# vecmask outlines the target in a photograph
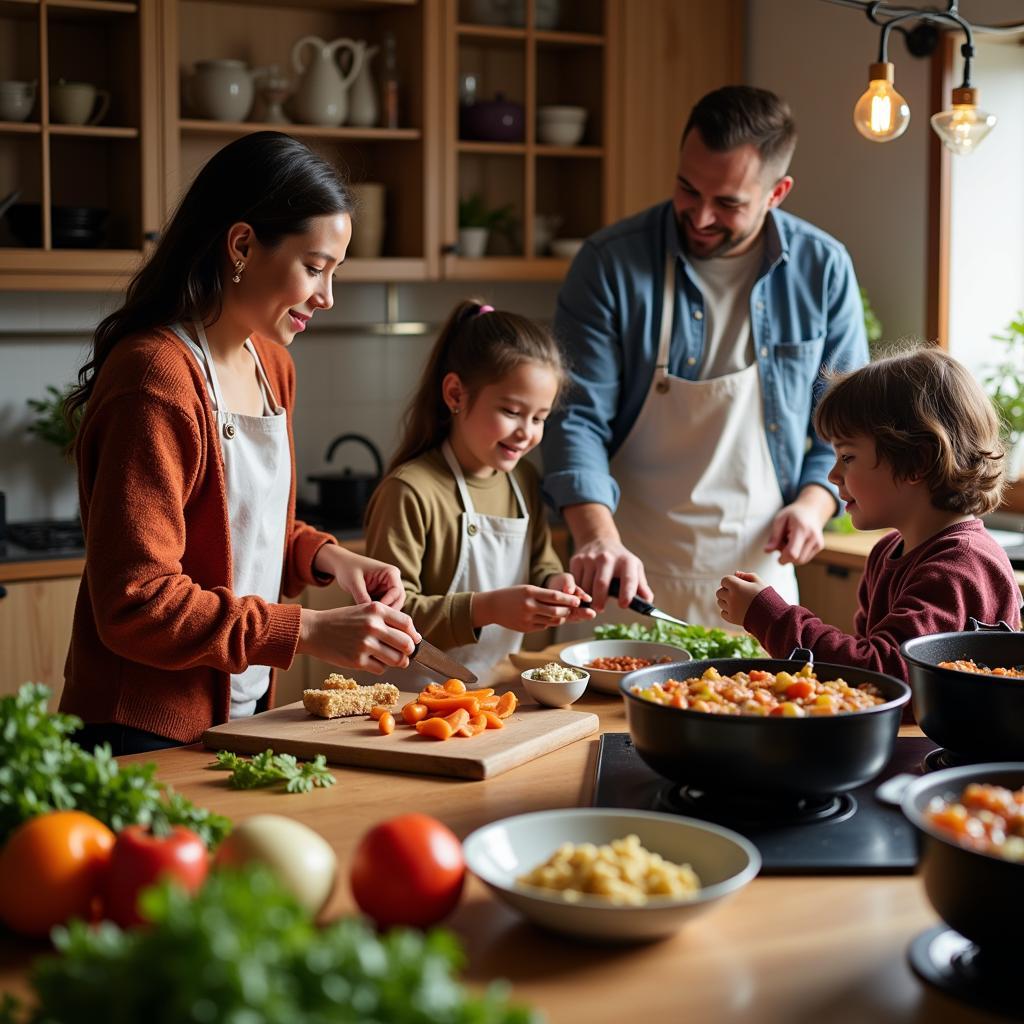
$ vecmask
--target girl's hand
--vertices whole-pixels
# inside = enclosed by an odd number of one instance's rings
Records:
[[[736,574],[724,577],[721,582],[721,588],[715,593],[723,619],[742,627],[748,610],[755,597],[769,586],[755,574],[746,572],[737,572]]]
[[[381,604],[398,609],[403,606],[406,595],[399,570],[394,566],[352,552],[336,544],[326,544],[318,551],[314,564],[317,571],[334,577],[341,588],[350,594],[358,605],[376,601]]]
[[[369,602],[353,606],[319,611],[302,608],[297,653],[310,654],[335,666],[364,670],[379,674],[390,668],[405,668],[420,636],[408,615],[380,602]]]
[[[513,587],[473,594],[472,603],[472,618],[474,627],[478,628],[490,624],[497,624],[518,632],[528,632],[556,626],[568,620],[570,614],[578,612],[581,598],[575,594],[529,585],[520,585]]]
[[[564,572],[549,576],[545,581],[546,587],[552,590],[574,595],[584,602],[591,603],[592,597],[577,584],[574,577],[571,573]],[[591,608],[580,607],[571,611],[564,621],[568,622],[583,621],[594,618],[597,613]]]

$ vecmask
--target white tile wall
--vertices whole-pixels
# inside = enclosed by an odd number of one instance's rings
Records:
[[[325,469],[324,455],[331,439],[347,431],[363,434],[379,447],[385,462],[397,441],[401,417],[433,341],[433,336],[385,336],[332,331],[332,327],[384,322],[388,293],[384,285],[341,285],[336,288],[334,309],[317,315],[314,327],[298,338],[291,350],[297,369],[297,403],[294,417],[297,467],[301,496],[314,501],[316,487],[306,482],[306,475]],[[48,384],[62,386],[72,381],[88,355],[91,330],[117,300],[110,295],[62,293],[0,293],[0,488],[6,495],[9,520],[74,516],[77,506],[74,469],[54,449],[25,433],[32,414],[25,401],[29,397],[42,397]],[[554,310],[558,284],[447,283],[398,285],[399,319],[440,324],[454,304],[466,296],[477,296],[494,305],[546,320]],[[367,472],[372,469],[372,458],[357,445],[347,445],[336,454],[335,464]]]

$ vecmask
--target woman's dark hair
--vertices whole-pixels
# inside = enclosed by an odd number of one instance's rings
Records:
[[[775,181],[786,173],[797,142],[796,126],[788,104],[775,94],[767,90],[749,86],[726,86],[706,94],[692,109],[682,135],[682,141],[695,128],[708,149],[715,152],[725,152],[747,144],[752,145],[759,151],[763,169]]]
[[[442,396],[442,382],[447,374],[456,373],[467,391],[471,405],[482,387],[500,380],[521,364],[531,362],[550,368],[556,376],[560,393],[567,380],[567,369],[563,355],[550,331],[526,317],[486,306],[478,300],[465,300],[456,307],[441,330],[429,357],[418,387],[405,413],[402,438],[389,466],[389,472],[442,443],[451,428],[451,414]]]
[[[1004,484],[1004,449],[1000,439],[1000,425],[993,404],[977,381],[961,363],[934,346],[886,357],[849,373],[827,375],[829,384],[815,411],[814,427],[819,436],[830,442],[864,435],[873,439],[878,458],[886,461],[897,481],[921,477],[928,488],[935,508],[963,514],[985,514],[999,505]]]
[[[314,217],[351,212],[353,199],[339,171],[301,142],[283,133],[267,131],[247,135],[222,148],[200,170],[161,236],[155,251],[129,283],[123,305],[100,322],[94,334],[92,357],[79,371],[77,384],[68,395],[64,411],[70,425],[76,425],[102,366],[119,340],[138,332],[201,317],[206,324],[217,321],[222,307],[222,280],[227,260],[225,238],[233,223],[249,223],[261,245],[274,248],[285,236],[304,232]]]

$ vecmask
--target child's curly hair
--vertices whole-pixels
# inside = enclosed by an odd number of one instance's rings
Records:
[[[984,514],[999,506],[1004,485],[1005,450],[1001,440],[999,420],[991,401],[966,367],[936,347],[926,347],[881,359],[852,372],[827,375],[828,387],[815,410],[814,427],[819,436],[828,441],[864,436],[874,439],[877,455],[888,463],[897,479],[924,479],[936,508],[964,514]]]

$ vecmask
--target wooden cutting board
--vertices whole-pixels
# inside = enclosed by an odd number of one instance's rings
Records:
[[[599,717],[592,713],[521,704],[500,730],[488,730],[473,738],[453,737],[445,742],[425,738],[399,720],[394,732],[387,736],[380,734],[376,722],[364,715],[332,719],[317,718],[307,712],[300,701],[248,718],[233,720],[205,731],[202,742],[211,749],[253,754],[271,748],[276,753],[289,753],[306,760],[322,753],[333,764],[481,780],[490,778],[598,731]],[[415,698],[415,694],[401,693],[397,708]]]

